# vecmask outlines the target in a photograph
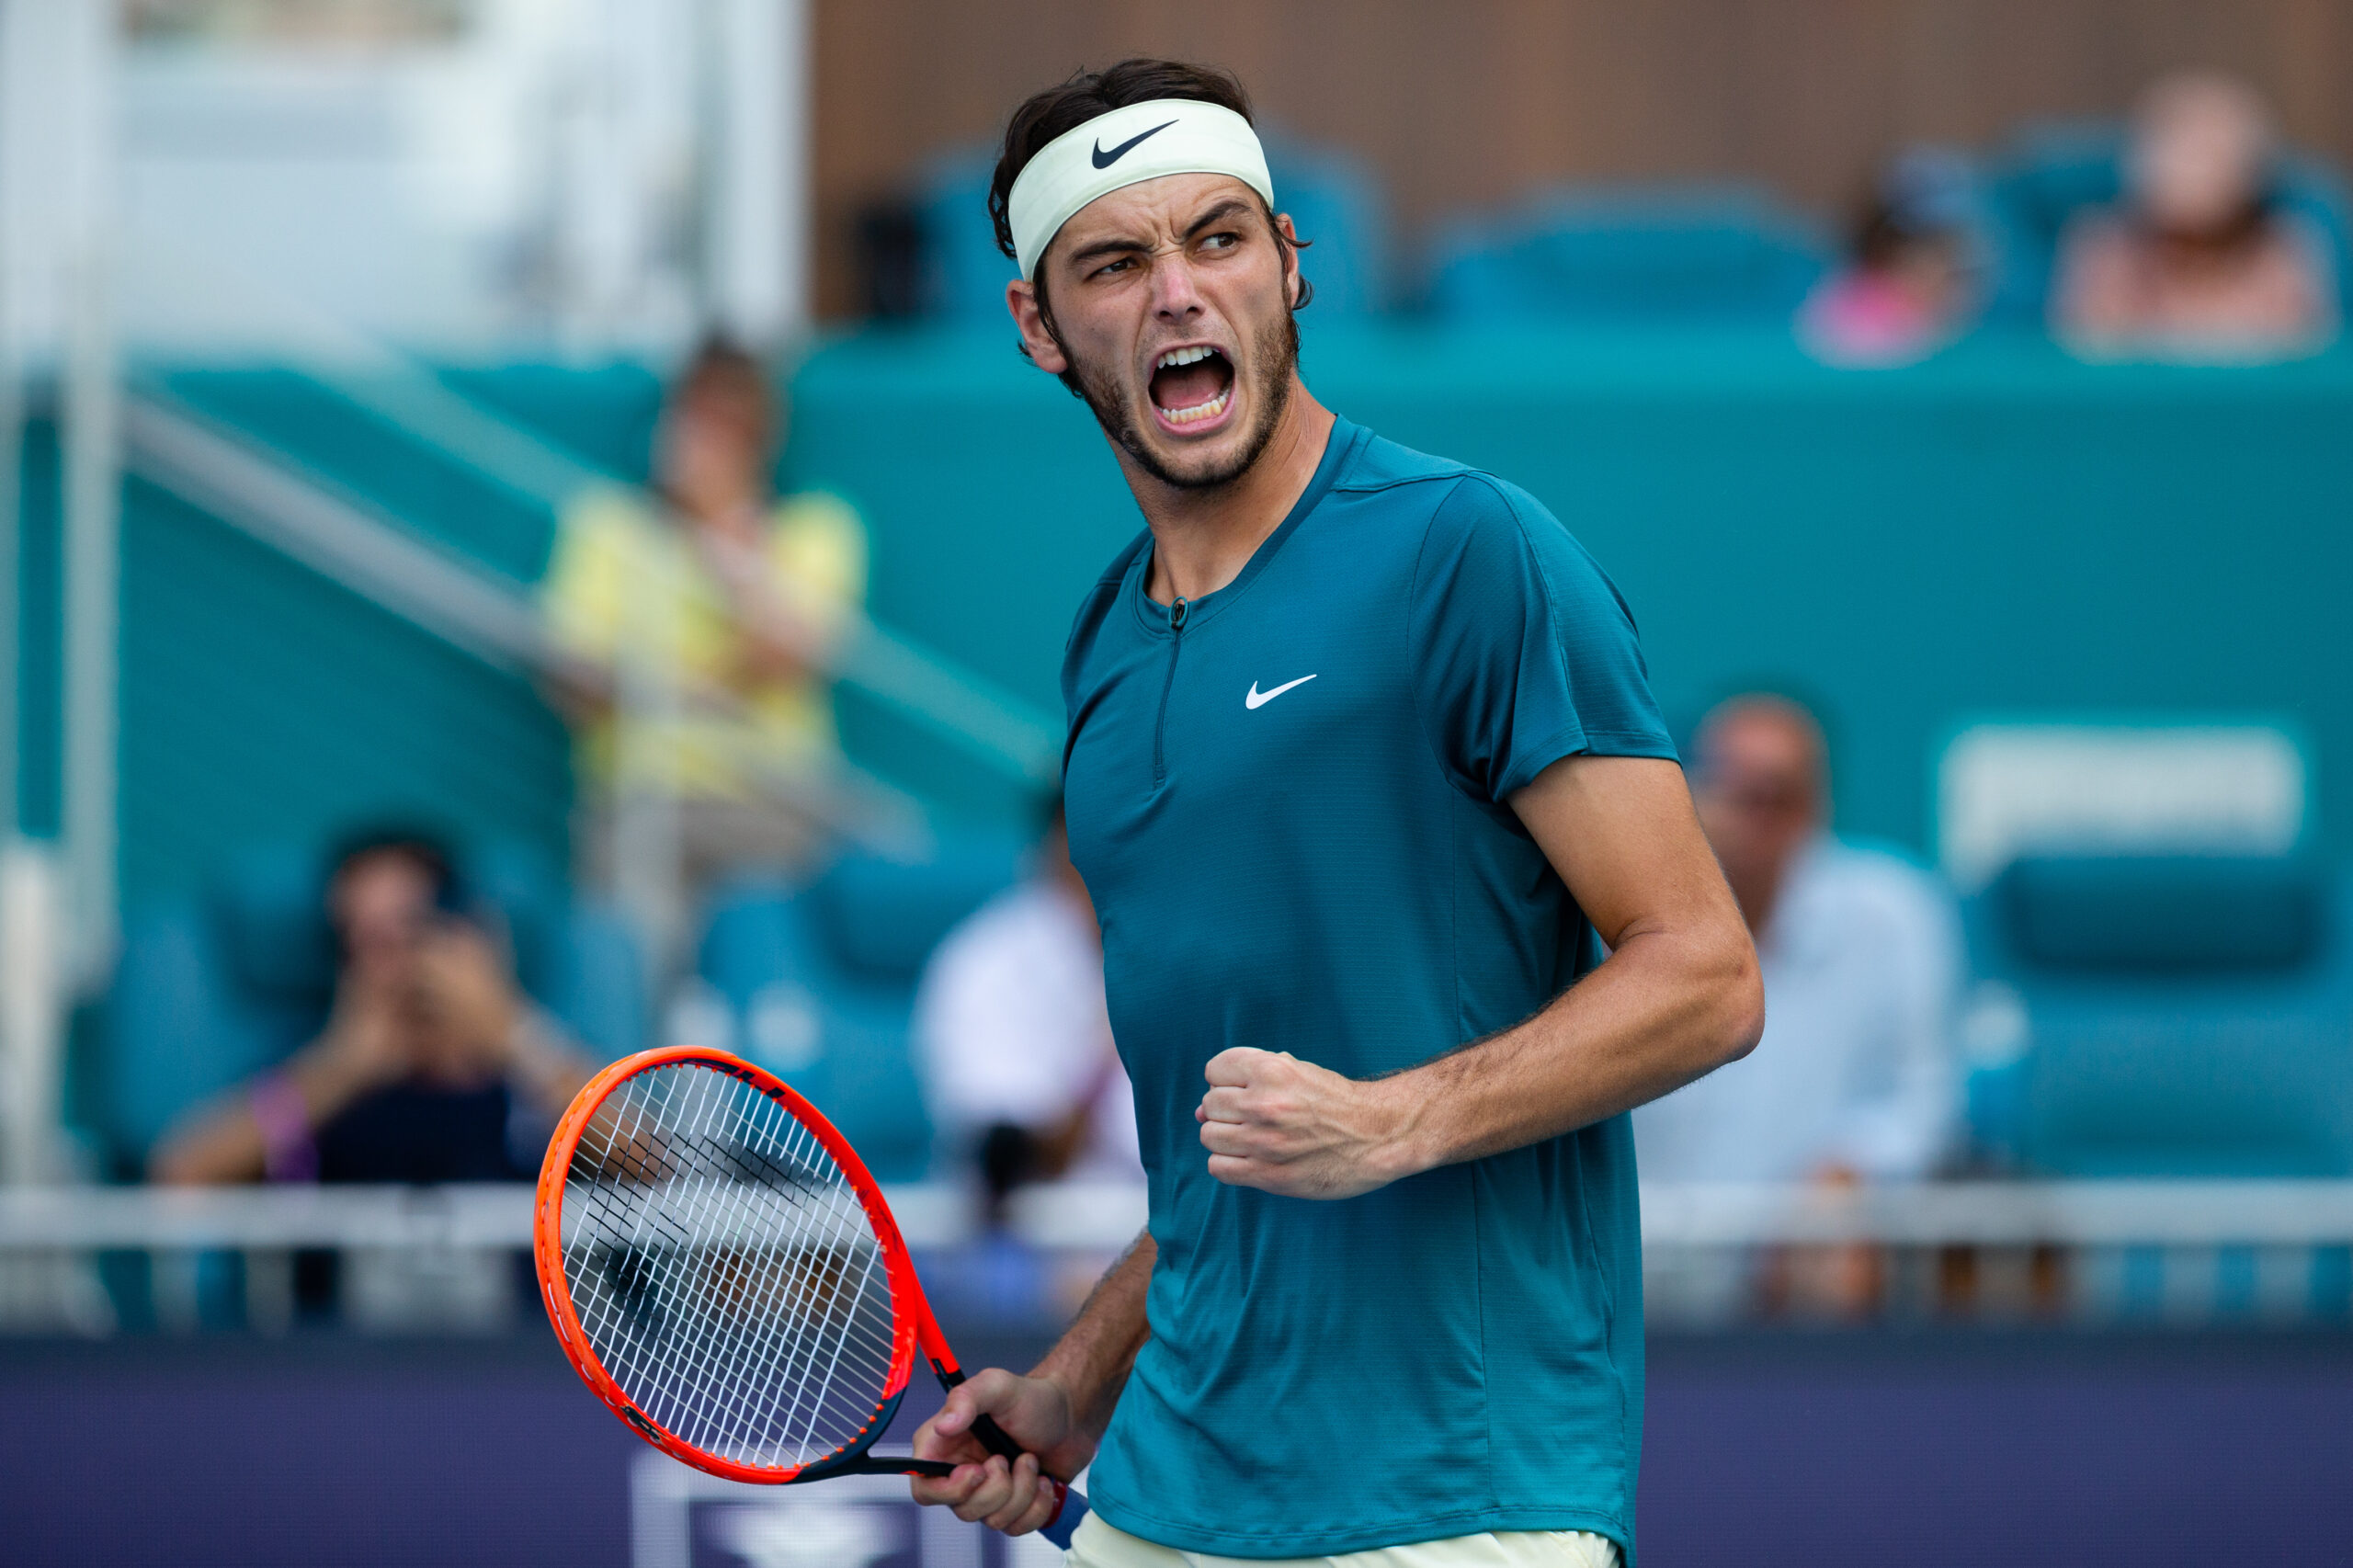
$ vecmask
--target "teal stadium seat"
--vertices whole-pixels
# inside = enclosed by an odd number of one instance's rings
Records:
[[[749,883],[722,892],[715,902],[700,945],[699,972],[729,1008],[736,1050],[777,1073],[833,1119],[881,1180],[910,1180],[923,1176],[932,1142],[909,1036],[915,994],[925,962],[951,927],[1016,880],[1021,851],[1011,839],[974,838],[949,845],[930,861],[904,865],[860,855],[845,857],[803,889]]]
[[[2015,990],[2027,1017],[2027,1049],[1998,1094],[1975,1093],[1979,1137],[2035,1173],[2071,1177],[2315,1177],[2353,1176],[2353,889],[2303,858],[2214,856],[2022,858],[1963,907],[1975,971]]]
[[[2085,209],[2115,204],[2121,195],[2122,131],[2112,124],[2043,126],[2020,134],[1995,165],[1990,182],[1991,205],[1999,232],[2003,270],[1993,303],[1996,314],[2013,321],[2039,324],[2044,317],[2059,240],[2068,222]],[[2353,315],[2353,226],[2348,226],[2347,190],[2340,176],[2321,160],[2290,152],[2277,160],[2274,187],[2282,207],[2312,222],[2328,244],[2344,309]]]
[[[1824,244],[1810,227],[1749,187],[1691,186],[1623,190],[1556,189],[1531,199],[1503,215],[1463,224],[1435,246],[1427,304],[1435,316],[1450,321],[1540,321],[1596,326],[1720,325],[1787,320],[1827,265]]]
[[[214,878],[199,897],[156,902],[128,922],[123,950],[105,1006],[97,1121],[123,1169],[133,1170],[168,1123],[185,1108],[285,1057],[317,1033],[331,1003],[335,962],[331,936],[323,914],[319,854],[279,846],[243,856]],[[570,903],[554,878],[525,852],[500,846],[479,855],[469,881],[472,899],[494,910],[511,935],[521,985],[596,1055],[608,1060],[642,1049],[650,1014],[641,948],[627,921],[610,909]]]
[[[1264,138],[1279,209],[1291,214],[1297,231],[1311,243],[1302,265],[1315,291],[1310,320],[1365,315],[1389,303],[1388,259],[1381,243],[1388,222],[1382,190],[1366,165],[1350,157],[1303,146],[1276,133]],[[998,248],[985,204],[996,151],[967,148],[938,155],[919,174],[916,206],[925,253],[926,315],[939,322],[1010,331],[1003,290],[1017,270]]]

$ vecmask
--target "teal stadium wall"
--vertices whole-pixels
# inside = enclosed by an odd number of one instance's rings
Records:
[[[1307,378],[1326,403],[1401,441],[1488,467],[1534,492],[1595,551],[1634,605],[1659,696],[1680,728],[1716,695],[1755,681],[1793,687],[1826,707],[1838,753],[1842,826],[1927,848],[1932,753],[1948,726],[1970,713],[2250,713],[2291,718],[2313,744],[2323,845],[2336,850],[2353,814],[2353,642],[2344,631],[2353,566],[2353,353],[2260,370],[2077,366],[2036,340],[1984,337],[1908,370],[1842,373],[1813,365],[1780,334],[1631,336],[1317,322],[1304,319]],[[124,517],[122,879],[127,902],[179,892],[243,846],[310,839],[369,816],[427,816],[466,835],[529,844],[560,864],[572,794],[563,730],[524,679],[495,674],[142,482],[130,483]],[[788,482],[835,489],[860,507],[872,531],[876,616],[1055,712],[1058,655],[1074,602],[1141,520],[1085,407],[1016,355],[1008,331],[867,333],[823,346],[797,375]],[[260,366],[163,376],[167,391],[521,586],[543,569],[553,517],[291,370]],[[643,369],[522,366],[448,370],[449,383],[626,477],[642,477],[660,385]],[[20,812],[37,833],[56,824],[58,550],[55,434],[44,420],[28,440],[21,560]],[[1017,792],[852,699],[843,718],[854,756],[969,815],[1005,818]]]
[[[1927,850],[1933,755],[1950,724],[1971,714],[2290,717],[2313,742],[2323,844],[2353,823],[2353,353],[2257,370],[2081,366],[2035,337],[1981,336],[1916,368],[1840,371],[1810,362],[1782,332],[1636,335],[1315,323],[1304,315],[1306,380],[1327,405],[1404,443],[1491,469],[1534,493],[1592,550],[1633,606],[1657,693],[1680,733],[1714,698],[1756,682],[1790,687],[1824,706],[1833,732],[1840,826]],[[1009,331],[953,335],[870,334],[827,347],[800,374],[790,470],[858,499],[875,530],[877,612],[1046,703],[1073,604],[1141,519],[1086,408],[1017,356]]]

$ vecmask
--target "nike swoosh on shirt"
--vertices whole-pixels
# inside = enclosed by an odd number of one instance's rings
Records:
[[[1107,153],[1101,148],[1099,138],[1095,141],[1092,154],[1093,166],[1098,170],[1108,168],[1142,142],[1176,123],[1172,120],[1152,128],[1132,137]]]
[[[1245,709],[1253,710],[1296,687],[1316,678],[1316,675],[1312,674],[1308,676],[1299,677],[1265,692],[1258,691],[1255,679],[1245,698]]]

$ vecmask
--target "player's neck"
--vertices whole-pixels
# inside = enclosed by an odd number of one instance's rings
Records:
[[[1201,597],[1229,585],[1282,521],[1315,476],[1332,433],[1336,416],[1316,401],[1295,372],[1285,409],[1258,460],[1230,483],[1211,489],[1180,489],[1131,471],[1129,481],[1154,537],[1154,562],[1146,591],[1160,603]]]

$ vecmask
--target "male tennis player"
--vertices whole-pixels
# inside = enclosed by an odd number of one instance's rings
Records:
[[[1300,378],[1293,312],[1309,292],[1240,87],[1216,71],[1132,61],[1034,96],[1012,117],[991,200],[1022,277],[1007,288],[1025,352],[1086,398],[1150,526],[1104,573],[1080,608],[1066,653],[1066,812],[1074,858],[1099,913],[1113,1032],[1134,1081],[1150,1226],[1035,1372],[983,1371],[917,1433],[916,1453],[966,1462],[915,1494],[1011,1533],[1036,1529],[1052,1506],[1035,1459],[990,1459],[969,1433],[984,1411],[1062,1477],[1090,1464],[1093,1504],[1069,1560],[1086,1568],[1176,1568],[1238,1558],[1385,1567],[1609,1563],[1631,1548],[1643,1371],[1635,1175],[1626,1111],[1745,1052],[1761,1030],[1762,992],[1743,921],[1700,833],[1622,602],[1595,563],[1535,499],[1490,475],[1396,446],[1321,407]]]

